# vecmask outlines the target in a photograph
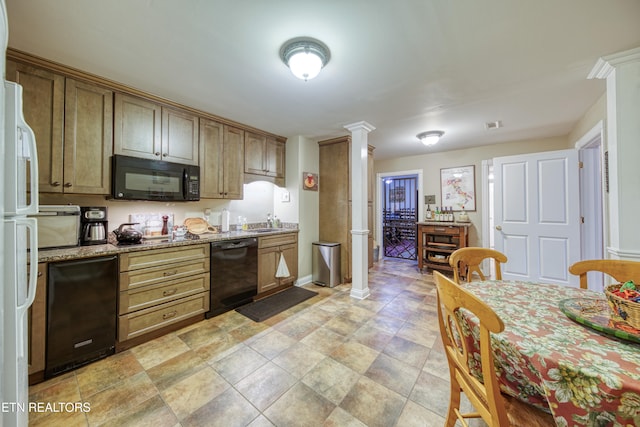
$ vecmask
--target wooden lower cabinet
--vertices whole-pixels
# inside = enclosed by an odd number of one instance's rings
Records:
[[[207,291],[166,303],[153,306],[146,309],[137,311],[120,316],[118,326],[118,337],[119,341],[125,341],[148,333],[161,328],[208,311],[209,303],[209,292]]]
[[[118,342],[121,343],[148,335],[153,332],[182,322],[191,318],[197,319],[209,310],[210,269],[209,244],[197,245],[126,253],[120,255]]]
[[[259,239],[258,260],[258,293],[256,298],[261,298],[272,293],[294,285],[297,278],[298,254],[297,233],[260,237]],[[277,277],[277,271],[281,258],[283,256],[290,274],[285,277]]]
[[[46,312],[47,290],[47,263],[40,263],[38,266],[38,274],[35,299],[28,311],[28,365],[29,383],[32,384],[44,380],[46,338]]]

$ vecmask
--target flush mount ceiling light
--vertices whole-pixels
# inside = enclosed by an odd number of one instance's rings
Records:
[[[300,79],[307,81],[316,77],[320,71],[328,62],[330,58],[330,52],[327,46],[323,43],[317,40],[306,37],[299,37],[288,41],[280,48],[280,56],[282,60],[290,69],[293,74]]]
[[[426,146],[431,146],[437,143],[444,133],[443,131],[436,130],[434,131],[428,131],[417,134],[417,138]]]

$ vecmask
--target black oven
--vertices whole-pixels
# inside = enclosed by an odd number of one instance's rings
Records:
[[[112,159],[112,198],[123,200],[187,201],[196,201],[200,199],[199,178],[199,166],[187,165],[162,161],[145,159],[119,155],[114,155]]]

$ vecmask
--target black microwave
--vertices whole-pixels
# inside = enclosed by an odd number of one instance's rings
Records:
[[[195,166],[119,155],[113,155],[112,160],[112,195],[114,199],[125,200],[181,201],[196,201],[200,200],[199,175],[199,167]]]

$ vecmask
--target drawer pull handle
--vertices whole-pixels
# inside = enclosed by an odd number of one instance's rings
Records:
[[[175,309],[174,311],[167,313],[163,314],[163,318],[164,320],[172,318],[176,316],[178,312]]]
[[[175,294],[177,292],[177,288],[172,288],[174,289],[168,290],[163,291],[163,296],[169,296]]]
[[[169,272],[164,272],[163,274],[165,277],[170,276],[176,275],[179,272],[176,270]]]

